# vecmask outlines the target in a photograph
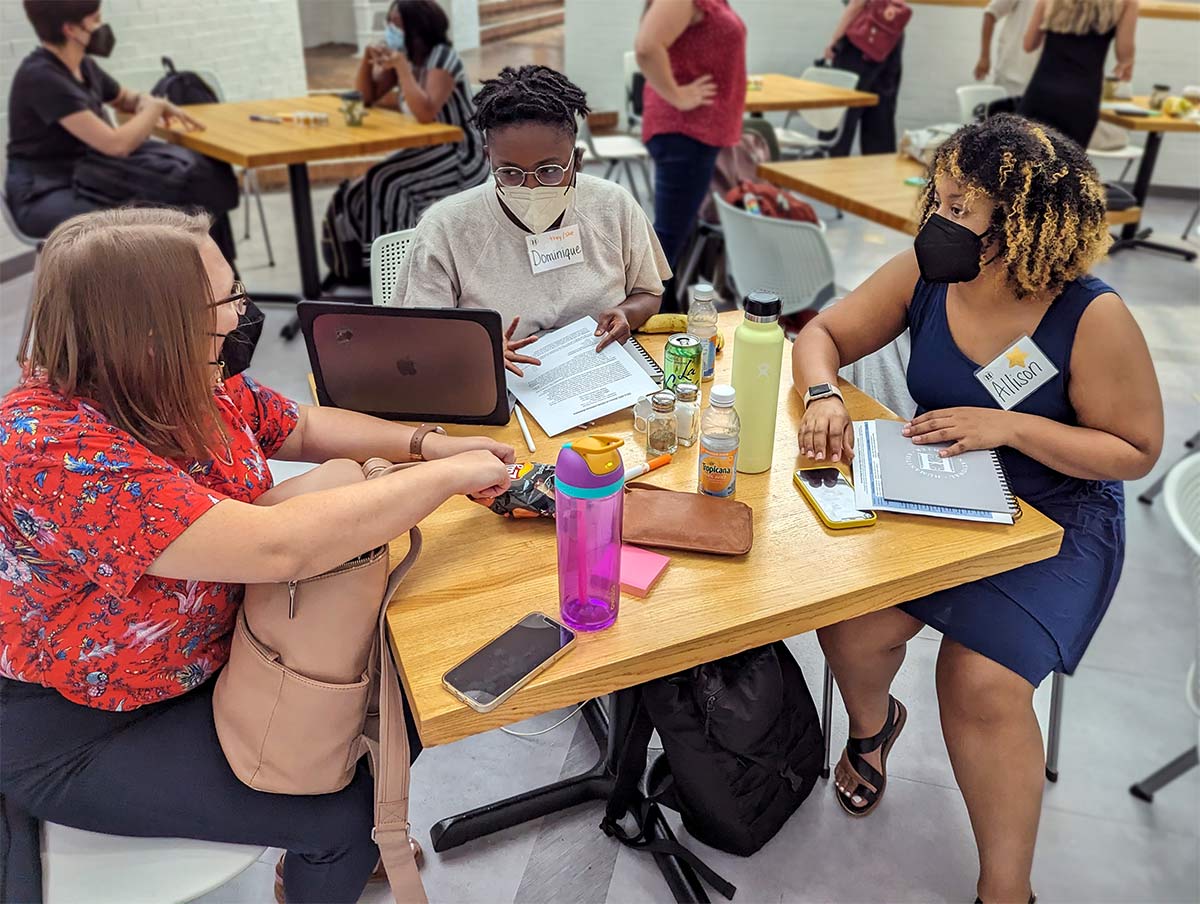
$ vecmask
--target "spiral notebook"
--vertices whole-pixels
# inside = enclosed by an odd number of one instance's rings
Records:
[[[1020,506],[1011,490],[1002,462],[995,450],[976,450],[944,459],[937,453],[950,444],[943,443],[915,444],[901,433],[903,423],[892,419],[855,423],[856,455],[853,464],[857,505],[864,508],[995,523],[1012,524],[1021,514]]]
[[[635,337],[630,337],[625,346],[635,360],[649,376],[659,381],[663,380],[664,372],[661,366]]]

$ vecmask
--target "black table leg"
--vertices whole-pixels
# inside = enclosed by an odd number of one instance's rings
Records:
[[[1189,261],[1195,260],[1197,253],[1189,249],[1148,241],[1153,229],[1141,227],[1139,222],[1126,224],[1110,249],[1110,255],[1128,248],[1144,248],[1180,256]],[[1144,215],[1146,203],[1154,169],[1162,140],[1162,132],[1148,132],[1142,160],[1139,165],[1132,192]]]
[[[611,694],[610,712],[606,713],[598,700],[588,701],[583,710],[586,721],[603,754],[593,768],[579,775],[441,820],[430,830],[434,851],[442,852],[479,838],[586,802],[607,799],[614,787],[616,767],[622,744],[632,725],[636,700],[633,688]],[[655,855],[655,859],[679,904],[707,904],[708,899],[698,877],[689,865],[671,856]],[[657,809],[653,808],[649,833],[659,840],[674,840],[670,827]]]
[[[316,300],[322,297],[313,218],[309,174],[305,163],[288,164],[289,182],[299,264],[301,276],[302,299]],[[294,316],[281,330],[281,336],[289,341],[299,333],[299,320]]]

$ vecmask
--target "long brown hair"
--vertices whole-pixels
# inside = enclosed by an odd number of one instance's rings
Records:
[[[198,249],[209,230],[209,218],[161,208],[127,208],[82,214],[67,221],[52,231],[41,254],[33,296],[32,316],[21,343],[19,360],[26,373],[42,374],[65,397],[90,399],[110,421],[155,453],[170,459],[207,459],[215,445],[227,446],[228,436],[213,397],[212,336],[216,329],[215,299]]]

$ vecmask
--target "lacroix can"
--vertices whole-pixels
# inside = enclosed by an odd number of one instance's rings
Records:
[[[664,353],[664,388],[674,391],[679,383],[691,383],[699,385],[701,381],[702,353],[700,340],[691,335],[682,333],[669,336]]]

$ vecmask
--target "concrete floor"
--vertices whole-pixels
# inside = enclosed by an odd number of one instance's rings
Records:
[[[1149,508],[1133,500],[1151,478],[1128,485],[1128,548],[1124,577],[1112,606],[1076,675],[1066,681],[1060,782],[1047,786],[1033,881],[1043,902],[1195,902],[1199,897],[1200,769],[1178,780],[1149,805],[1131,798],[1126,788],[1197,741],[1197,723],[1184,702],[1184,675],[1196,651],[1198,601],[1185,548],[1170,526],[1161,503]],[[823,781],[778,836],[753,858],[741,859],[706,848],[680,831],[681,838],[738,887],[737,902],[953,902],[973,900],[976,869],[973,839],[942,741],[934,696],[935,635],[927,630],[912,643],[895,690],[910,708],[910,726],[891,757],[888,800],[869,820],[845,818]],[[424,752],[413,771],[411,822],[426,847],[425,885],[433,902],[596,904],[671,901],[651,857],[622,848],[597,831],[601,807],[587,806],[438,855],[429,848],[428,830],[438,819],[582,770],[595,759],[595,747],[577,716],[550,733],[529,739],[494,732]],[[1156,478],[1184,453],[1183,441],[1200,428],[1200,266],[1138,250],[1104,261],[1094,271],[1123,294],[1147,337],[1162,385],[1166,409],[1166,445]],[[264,198],[278,266],[268,268],[257,217],[249,241],[239,241],[239,267],[251,292],[299,285],[288,196],[280,192]],[[840,286],[854,286],[911,239],[853,216],[838,221],[822,207]],[[260,381],[307,401],[306,356],[302,342],[284,343],[277,334],[289,310],[272,305],[252,372]],[[0,388],[16,380],[13,352],[32,284],[29,276],[0,285]],[[266,904],[272,900],[272,869],[278,852],[270,851],[244,875],[202,899],[205,904]],[[1146,221],[1176,241],[1193,204],[1152,197]],[[813,636],[789,640],[816,695],[820,691],[821,659]],[[385,888],[372,886],[361,900],[381,904],[391,899]],[[836,747],[846,735],[845,717],[839,710],[832,727]],[[1048,708],[1048,681],[1035,698],[1044,726]],[[563,713],[533,719],[524,730],[552,725]],[[322,214],[329,190],[314,191],[315,214]],[[793,565],[799,575],[809,564],[801,554]]]

